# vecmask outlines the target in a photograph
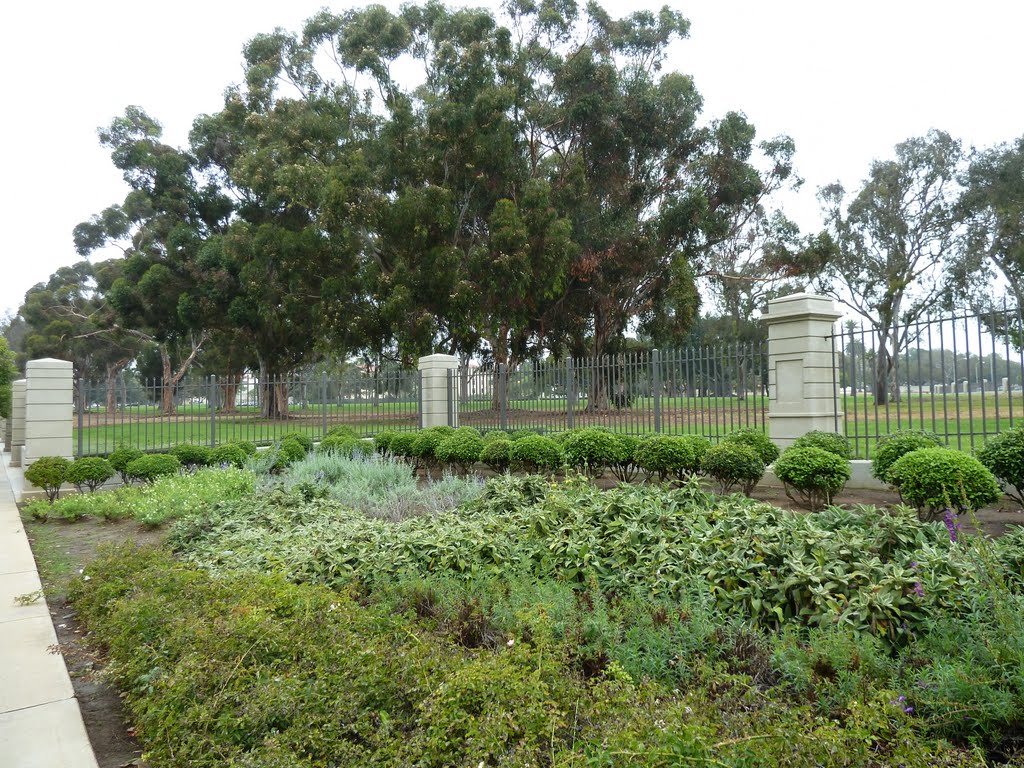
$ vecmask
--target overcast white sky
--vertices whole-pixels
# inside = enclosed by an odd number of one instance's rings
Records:
[[[676,6],[692,21],[691,38],[675,47],[670,67],[693,75],[705,100],[705,116],[711,118],[733,109],[744,111],[764,137],[786,132],[796,140],[798,172],[807,180],[801,193],[785,201],[784,209],[808,231],[820,227],[815,189],[838,178],[850,189],[865,177],[871,160],[888,157],[896,143],[934,127],[945,129],[968,145],[986,146],[1024,135],[1020,35],[1024,25],[1024,4],[1007,0],[977,0],[959,3],[916,0],[728,2],[700,0]],[[6,98],[0,124],[4,177],[0,215],[0,312],[17,309],[26,290],[59,267],[77,261],[71,238],[73,226],[124,197],[126,189],[96,137],[96,130],[134,103],[162,122],[167,143],[183,145],[194,116],[219,109],[224,88],[242,77],[240,48],[253,35],[280,26],[293,30],[323,6],[338,11],[368,3],[326,3],[321,0],[178,0],[172,3],[95,0],[89,3],[57,4],[9,2],[0,13],[0,26],[6,33],[0,56]],[[605,0],[604,5],[615,16],[664,2]],[[455,5],[496,6],[495,2],[451,2]]]

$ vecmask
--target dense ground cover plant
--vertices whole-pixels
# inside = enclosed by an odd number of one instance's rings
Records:
[[[147,454],[129,462],[126,468],[127,475],[134,481],[142,481],[151,483],[159,478],[178,473],[181,467],[180,462],[177,457],[169,454]]]
[[[771,465],[779,455],[779,449],[762,430],[755,428],[745,428],[725,435],[722,439],[723,443],[744,445],[752,449],[765,467]]]
[[[852,448],[846,436],[833,432],[818,430],[812,430],[797,438],[791,446],[799,448],[812,447],[827,451],[847,460],[852,458]]]
[[[115,472],[109,461],[101,457],[87,456],[77,458],[68,468],[66,477],[67,481],[75,485],[80,493],[86,488],[93,492],[113,477]]]
[[[851,475],[850,461],[838,453],[809,445],[801,446],[795,443],[781,454],[774,464],[773,469],[775,475],[783,483],[788,496],[809,509],[816,510],[832,503],[834,496],[843,490]]]
[[[133,518],[146,525],[155,526],[176,518],[196,514],[220,501],[244,498],[252,493],[255,478],[251,473],[236,469],[207,468],[188,475],[176,474],[158,478],[152,483],[139,486],[122,486],[109,491],[92,494],[79,494],[60,498],[51,508],[43,502],[34,502],[27,507],[28,514],[38,518],[51,516],[70,521],[88,517],[110,520]]]
[[[893,693],[878,690],[862,703],[850,702],[839,719],[820,718],[809,704],[765,694],[743,661],[757,656],[745,645],[735,645],[721,662],[706,662],[707,683],[681,692],[631,675],[614,662],[587,676],[574,663],[575,646],[552,639],[549,595],[535,594],[540,603],[519,612],[528,633],[487,638],[469,605],[451,632],[435,631],[430,600],[425,595],[405,613],[316,586],[289,584],[274,576],[246,574],[215,576],[179,564],[162,553],[123,548],[95,562],[71,588],[71,597],[97,641],[104,644],[149,759],[155,764],[181,766],[380,766],[527,765],[551,767],[632,765],[662,768],[683,764],[819,766],[981,766],[970,753],[924,737],[908,714],[887,702]]]
[[[887,473],[888,479],[898,490],[902,499],[916,508],[923,519],[932,520],[939,519],[947,509],[962,513],[975,510],[999,500],[1000,490],[994,475],[975,458],[956,450],[944,448],[921,448],[905,454],[891,465]]]
[[[67,474],[72,462],[64,457],[44,456],[37,459],[24,470],[24,478],[33,485],[43,490],[47,497],[48,501],[52,504],[59,496],[61,486],[67,481]]]
[[[1020,505],[1024,506],[1024,428],[1018,427],[989,438],[985,444],[977,452],[976,457],[998,480],[1004,492]]]
[[[701,461],[701,470],[717,482],[722,493],[729,493],[738,490],[748,496],[763,476],[766,466],[757,451],[745,442],[723,440],[721,443],[708,449]]]
[[[883,482],[891,483],[888,474],[890,468],[902,456],[912,451],[922,448],[931,448],[944,447],[941,438],[933,433],[919,430],[899,430],[879,437],[877,448],[871,464],[872,475]]]

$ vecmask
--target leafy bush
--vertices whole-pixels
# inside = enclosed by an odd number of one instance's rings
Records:
[[[699,436],[679,436],[657,435],[641,439],[635,450],[634,460],[650,479],[655,474],[661,482],[671,477],[684,481],[702,471],[702,459],[711,446],[708,440]]]
[[[412,443],[411,454],[419,467],[427,467],[436,462],[435,450],[442,440],[455,432],[454,428],[447,426],[436,426],[419,431]]]
[[[258,453],[258,449],[255,443],[248,441],[239,441],[233,444],[239,448],[249,457],[253,457]]]
[[[206,446],[193,444],[179,444],[172,447],[169,452],[173,456],[177,457],[182,467],[189,471],[193,471],[202,467],[210,466],[212,460],[210,448]]]
[[[351,425],[342,424],[330,427],[325,434],[324,437],[332,437],[336,436],[343,437],[347,437],[357,439],[361,438],[359,432]]]
[[[393,435],[388,445],[388,452],[397,457],[408,458],[413,458],[413,447],[420,432],[398,432]]]
[[[397,433],[393,431],[381,431],[374,438],[374,446],[376,451],[382,455],[386,455],[389,451],[391,441]]]
[[[161,477],[177,474],[181,467],[178,457],[168,454],[149,454],[140,457],[129,462],[126,468],[126,474],[133,480],[140,480],[151,483]]]
[[[616,458],[611,465],[612,472],[619,482],[629,482],[634,479],[639,471],[639,467],[635,459],[635,454],[641,440],[637,437],[630,435],[617,435],[620,449]]]
[[[509,449],[509,458],[511,466],[515,469],[528,472],[548,472],[556,469],[562,465],[562,455],[558,445],[550,438],[535,434],[531,434],[514,439]]]
[[[304,455],[313,450],[314,442],[311,436],[305,432],[293,431],[280,435],[279,442],[290,441],[299,443],[304,449]]]
[[[92,492],[112,478],[116,472],[109,461],[101,457],[81,457],[75,460],[67,469],[66,480],[74,485],[81,493],[86,486]]]
[[[496,429],[494,430],[490,430],[483,434],[482,438],[485,444],[489,443],[496,440],[510,440],[509,434],[505,430]]]
[[[949,448],[921,448],[906,454],[893,463],[887,473],[890,482],[897,488],[902,499],[916,508],[924,520],[937,520],[945,510],[976,510],[999,499],[1000,491],[997,481],[990,471],[974,457]]]
[[[325,436],[318,445],[317,452],[322,453],[337,453],[349,457],[366,457],[374,453],[374,447],[372,443],[350,435],[337,433]]]
[[[279,473],[285,470],[289,465],[306,457],[309,451],[304,442],[293,437],[284,437],[269,450],[270,460],[269,472],[274,473]]]
[[[493,439],[489,441],[485,437],[479,460],[489,467],[491,470],[499,474],[504,472],[510,467],[510,449],[512,445],[512,441],[505,439]]]
[[[526,428],[515,430],[509,433],[508,438],[511,442],[516,442],[524,438],[536,436],[540,434],[538,430]]]
[[[67,481],[67,474],[72,462],[64,457],[44,456],[36,460],[24,470],[24,478],[33,485],[43,490],[46,494],[48,501],[52,504],[59,495],[61,485]]]
[[[943,443],[939,436],[929,432],[916,430],[899,430],[879,437],[876,452],[871,465],[872,475],[881,481],[892,484],[888,474],[891,467],[898,459],[910,452],[922,448],[943,447]]]
[[[1000,433],[989,439],[976,455],[978,459],[999,481],[1004,492],[1018,503],[1024,506],[1024,428],[1019,427]]]
[[[219,467],[228,466],[232,466],[238,468],[242,468],[246,462],[248,455],[240,445],[228,443],[217,446],[210,451],[210,465]]]
[[[766,467],[756,451],[745,442],[724,440],[719,445],[709,448],[705,454],[701,464],[703,471],[718,482],[723,493],[730,493],[736,487],[748,496],[763,476]]]
[[[470,428],[459,428],[452,434],[443,437],[434,450],[435,457],[440,463],[454,467],[462,473],[468,472],[470,467],[479,460],[484,447],[484,443],[477,430]]]
[[[108,456],[108,460],[113,468],[118,472],[123,483],[127,485],[131,483],[132,479],[127,470],[127,465],[132,461],[143,456],[143,451],[125,446],[121,446]]]
[[[779,449],[764,432],[756,428],[745,428],[729,434],[723,437],[723,442],[731,444],[739,444],[752,448],[765,467],[770,465],[779,457]]]
[[[787,495],[812,510],[816,510],[832,503],[834,496],[840,492],[852,474],[849,460],[836,453],[810,445],[800,446],[795,443],[787,448],[775,462],[773,470],[777,478],[783,482]],[[794,490],[799,498],[793,496]]]
[[[600,429],[586,428],[570,432],[561,444],[562,452],[567,466],[583,470],[598,478],[607,469],[624,457],[625,447],[615,434]]]
[[[803,448],[812,447],[821,449],[847,460],[852,459],[852,448],[846,436],[837,433],[818,430],[812,430],[797,438],[791,447]]]

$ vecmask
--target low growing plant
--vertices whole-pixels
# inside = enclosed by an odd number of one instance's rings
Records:
[[[625,447],[615,434],[601,429],[586,428],[570,432],[561,443],[562,453],[567,466],[584,471],[591,476],[600,477],[605,470],[620,460],[624,455]]]
[[[188,471],[192,472],[199,468],[209,466],[212,461],[210,448],[204,445],[190,444],[185,443],[176,445],[169,450],[169,454],[177,457],[182,467]]]
[[[113,468],[119,473],[122,483],[126,485],[131,483],[132,479],[127,470],[127,465],[132,461],[143,456],[143,451],[125,446],[121,446],[114,451],[108,456],[108,460]]]
[[[510,465],[510,449],[512,445],[512,441],[505,439],[496,439],[487,440],[485,437],[479,460],[486,465],[493,471],[500,474],[506,471]]]
[[[437,445],[434,450],[434,455],[437,461],[444,465],[451,467],[464,474],[479,460],[484,447],[484,443],[477,430],[470,428],[459,428],[453,433],[444,437]]]
[[[889,470],[898,459],[910,452],[918,449],[943,447],[943,442],[939,436],[930,432],[918,430],[899,430],[879,437],[876,451],[871,464],[871,472],[874,477],[884,482],[892,484],[889,475]]]
[[[765,472],[765,465],[759,454],[744,441],[724,441],[718,445],[713,446],[705,453],[701,466],[705,473],[718,482],[720,489],[723,493],[730,493],[737,488],[745,495],[749,496]]]
[[[746,428],[728,434],[723,437],[723,442],[730,444],[740,444],[751,448],[766,468],[770,465],[779,457],[779,449],[762,430],[755,428]]]
[[[140,480],[150,483],[155,482],[158,478],[177,474],[182,466],[177,457],[169,454],[147,454],[129,462],[126,468],[127,475],[133,480]]]
[[[210,457],[210,466],[230,466],[241,468],[245,465],[248,455],[240,445],[228,443],[217,446],[211,450]]]
[[[846,436],[837,433],[818,430],[812,430],[797,438],[791,446],[798,448],[813,447],[821,449],[847,460],[852,459],[852,448]]]
[[[640,469],[644,471],[648,479],[656,475],[661,482],[671,477],[682,482],[702,472],[702,460],[712,445],[707,439],[699,436],[682,436],[656,435],[640,440],[634,452],[634,460]]]
[[[511,466],[516,470],[534,473],[552,472],[561,466],[563,458],[558,445],[550,438],[535,434],[529,434],[513,440],[509,450],[509,458]]]
[[[1020,505],[1024,506],[1024,428],[1018,427],[991,437],[977,452],[977,458],[998,480],[1004,492]]]
[[[304,448],[304,455],[313,450],[314,442],[311,436],[305,432],[297,431],[293,431],[283,434],[279,438],[279,442],[292,441],[299,443]]]

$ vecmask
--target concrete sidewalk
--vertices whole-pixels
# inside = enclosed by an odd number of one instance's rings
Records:
[[[39,576],[15,502],[12,484],[20,481],[8,467],[9,454],[3,454],[3,470],[0,474],[0,768],[96,768],[97,764],[62,655],[49,652],[57,640],[46,602],[42,597],[27,605],[19,605],[15,598],[42,590]]]

